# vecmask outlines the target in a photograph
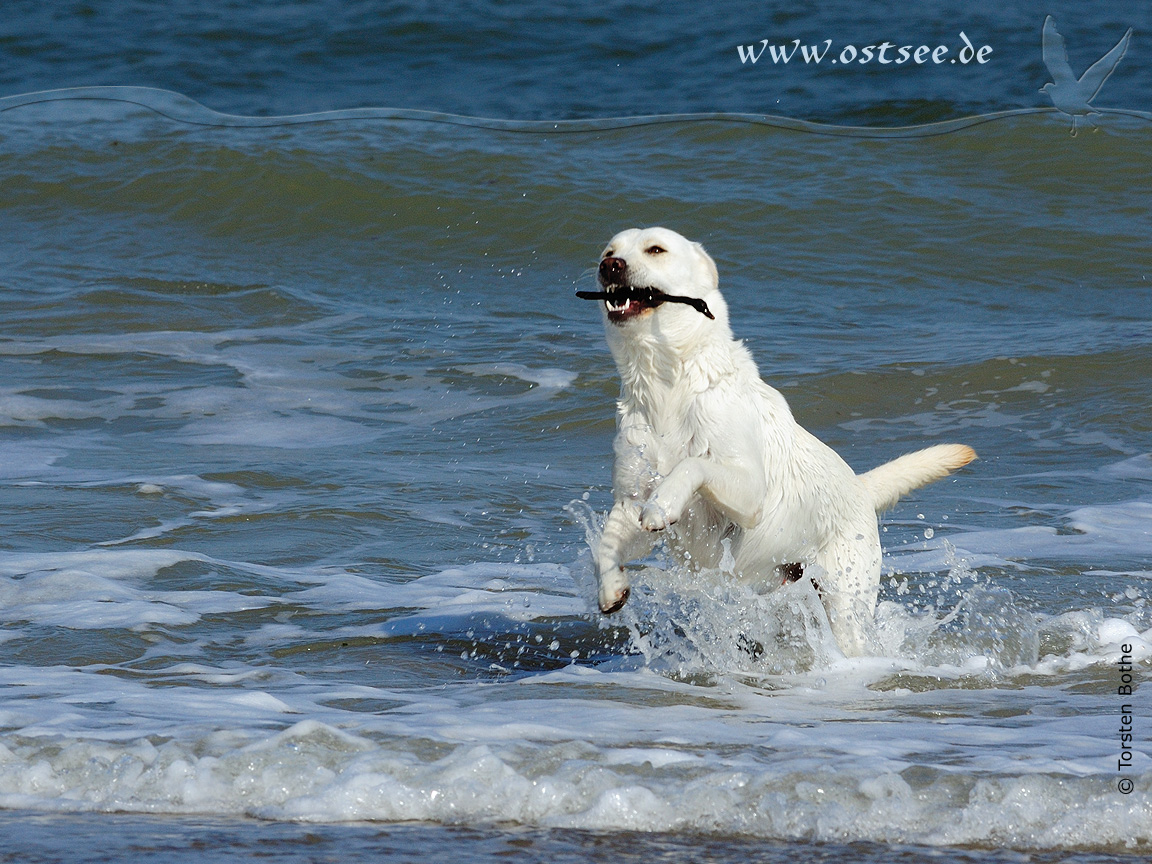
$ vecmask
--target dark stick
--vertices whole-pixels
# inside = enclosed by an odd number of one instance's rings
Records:
[[[577,291],[576,296],[582,299],[599,300],[611,300],[615,302],[622,300],[638,300],[654,307],[658,306],[665,302],[681,303],[691,306],[711,320],[715,320],[705,301],[699,298],[666,294],[658,289],[649,287],[641,288],[627,286],[611,291]]]

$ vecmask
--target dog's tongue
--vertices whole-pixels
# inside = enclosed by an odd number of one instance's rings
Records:
[[[577,291],[576,296],[582,299],[610,301],[614,303],[629,301],[635,301],[647,306],[656,307],[665,302],[680,303],[691,306],[708,318],[715,320],[704,299],[667,294],[655,288],[637,288],[626,286],[610,291]]]

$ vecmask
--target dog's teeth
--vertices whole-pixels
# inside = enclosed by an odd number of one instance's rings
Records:
[[[614,299],[610,296],[605,298],[606,308],[610,311],[616,312],[624,310],[628,307],[629,301],[628,297],[618,300]],[[622,286],[614,285],[607,285],[606,290],[610,295],[619,290]]]

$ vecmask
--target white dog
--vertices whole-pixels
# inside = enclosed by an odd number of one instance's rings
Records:
[[[881,559],[877,515],[906,493],[970,462],[977,454],[965,445],[944,444],[909,454],[858,476],[836,453],[796,423],[783,396],[763,382],[748,350],[733,338],[715,264],[701,246],[666,228],[624,230],[613,238],[600,257],[599,279],[603,292],[578,292],[583,297],[603,300],[607,340],[622,379],[613,477],[614,505],[606,521],[597,555],[600,610],[607,614],[619,610],[629,598],[629,581],[622,565],[649,554],[662,530],[677,524],[666,536],[669,551],[694,567],[716,567],[722,558],[722,540],[729,537],[736,578],[759,584],[782,584],[808,574],[821,594],[835,638],[846,656],[865,654],[879,586]]]

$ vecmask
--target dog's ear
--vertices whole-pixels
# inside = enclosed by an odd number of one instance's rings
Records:
[[[709,254],[704,249],[700,243],[693,242],[692,245],[704,264],[709,279],[710,287],[714,289],[718,287],[718,272],[716,264]]]

